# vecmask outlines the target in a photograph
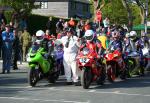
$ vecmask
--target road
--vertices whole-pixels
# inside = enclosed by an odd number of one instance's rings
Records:
[[[40,81],[35,88],[29,86],[27,80],[27,71],[28,71],[27,67],[28,67],[26,63],[21,64],[23,65],[18,64],[19,70],[12,70],[10,74],[0,74],[0,103],[150,103],[150,73],[148,73],[148,71],[144,77],[137,77],[131,78],[125,81],[117,80],[113,83],[106,82],[104,86],[99,86],[94,83],[91,85],[89,89],[83,89],[82,86],[75,86],[73,85],[69,86],[65,84],[65,81],[64,76],[61,76],[58,81],[54,84],[50,84],[45,80]],[[0,61],[0,65],[1,67],[1,63]],[[1,68],[0,71],[1,73]]]

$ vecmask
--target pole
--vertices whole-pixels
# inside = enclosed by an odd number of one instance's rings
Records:
[[[147,22],[148,10],[148,0],[146,0],[145,3],[145,33],[147,36]]]

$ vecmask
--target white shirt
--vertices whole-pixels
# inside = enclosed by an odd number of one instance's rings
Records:
[[[65,46],[68,41],[68,36],[65,36],[60,39],[62,43],[64,46],[64,59],[71,61],[76,59],[76,57],[78,53],[79,45],[78,38],[75,36],[71,36],[70,39],[69,43],[68,48]]]

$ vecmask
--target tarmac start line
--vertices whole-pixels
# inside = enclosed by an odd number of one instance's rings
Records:
[[[22,87],[6,87],[0,86],[0,88],[15,89],[23,88],[26,90],[21,90],[16,92],[24,92],[29,90],[27,89],[32,90],[40,90],[38,89],[42,90],[40,89],[47,90],[55,91],[70,92],[75,92],[86,93],[101,94],[109,94],[118,95],[133,96],[147,97],[150,98],[150,94],[144,94],[130,93],[122,93],[119,91],[109,92],[105,91],[107,92],[99,91],[94,90],[96,89],[91,90],[87,90],[87,92],[84,88],[83,90],[85,91],[77,90],[67,90],[69,89],[65,90],[59,89],[55,87],[46,88],[48,87],[44,88],[36,87],[35,88],[30,86]],[[73,100],[73,103],[82,103],[82,102],[74,102]],[[5,97],[0,97],[0,98],[4,98]],[[88,102],[84,102],[83,103],[87,103]],[[10,98],[9,96],[8,98]]]

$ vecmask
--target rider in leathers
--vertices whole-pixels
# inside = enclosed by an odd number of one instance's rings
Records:
[[[109,45],[108,50],[120,50],[118,51],[122,52],[122,44],[119,38],[119,34],[120,35],[118,31],[113,31],[112,34],[112,40]]]
[[[144,62],[144,59],[142,51],[143,47],[144,49],[144,44],[142,40],[141,39],[137,37],[137,33],[135,31],[131,31],[129,34],[129,40],[128,45],[127,43],[125,48],[132,52],[138,52],[138,53],[140,57],[139,61],[140,63],[140,68],[141,70],[140,71],[141,75],[144,75],[144,67],[143,69],[144,65],[143,66]]]
[[[54,41],[47,39],[49,38],[45,38],[45,34],[44,31],[40,30],[39,29],[36,33],[36,39],[35,43],[38,44],[43,48],[45,48],[43,49],[47,52],[44,56],[46,59],[51,58],[52,58],[54,64],[54,60],[51,56],[51,52],[52,52],[54,47],[53,42]],[[33,45],[34,45],[34,44],[33,43]]]
[[[91,50],[90,51],[96,52],[98,58],[100,58],[101,54],[102,56],[102,50],[103,52],[104,48],[102,48],[102,44],[101,44],[100,40],[98,40],[95,36],[95,34],[93,30],[87,30],[85,33],[84,37],[84,41],[82,41],[81,46],[80,48],[83,49],[81,48],[87,47]],[[97,65],[99,65],[99,61],[100,59],[97,60]]]

